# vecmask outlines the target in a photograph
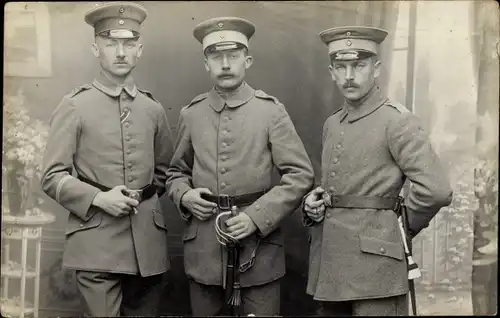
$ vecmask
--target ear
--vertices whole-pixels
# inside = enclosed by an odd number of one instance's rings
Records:
[[[328,67],[329,71],[331,75],[333,83],[334,82],[336,82],[336,79],[335,79],[333,66],[330,64]]]
[[[208,63],[208,61],[206,57],[204,59],[204,63],[206,71],[207,72],[211,71],[210,70]]]
[[[142,54],[143,50],[143,45],[141,42],[138,46],[137,58],[140,58]]]
[[[374,65],[374,77],[377,78],[380,76],[381,72],[381,65],[382,65],[381,61],[377,60]]]
[[[245,58],[245,69],[249,69],[253,63],[253,57],[249,55],[248,54]]]
[[[99,57],[99,49],[98,45],[94,42],[93,44],[92,42],[91,50],[94,56],[97,58]]]

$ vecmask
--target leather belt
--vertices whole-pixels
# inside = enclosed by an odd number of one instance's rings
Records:
[[[375,209],[399,211],[402,203],[403,198],[398,196],[399,197],[387,197],[365,196],[341,195],[332,195],[324,191],[323,200],[328,207],[341,208]]]
[[[127,190],[127,193],[123,193],[126,195],[133,199],[134,199],[140,202],[148,199],[152,197],[153,197],[156,192],[156,188],[157,187],[152,184],[150,184],[138,190]],[[81,181],[91,185],[101,190],[102,191],[108,191],[112,189],[108,187],[88,179],[81,176],[76,177]]]
[[[249,205],[256,201],[262,196],[268,192],[268,190],[264,190],[266,191],[261,191],[253,193],[246,194],[235,196],[223,195],[219,195],[219,196],[202,193],[201,197],[206,200],[217,204],[220,210],[230,210],[234,206],[242,206]]]

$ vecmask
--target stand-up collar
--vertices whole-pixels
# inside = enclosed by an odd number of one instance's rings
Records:
[[[110,96],[115,97],[119,96],[123,88],[133,99],[137,94],[137,88],[133,81],[132,77],[128,77],[123,85],[119,85],[110,78],[103,72],[100,72],[99,76],[94,79],[93,84],[97,89]]]
[[[248,102],[255,94],[255,90],[249,85],[244,81],[237,89],[231,92],[227,93],[218,92],[215,87],[209,92],[208,96],[208,100],[210,105],[216,112],[220,112],[226,104],[231,108],[238,107]]]
[[[358,105],[352,106],[345,102],[341,111],[340,118],[341,123],[346,117],[350,124],[351,123],[369,115],[382,106],[388,99],[387,97],[383,95],[379,87],[376,85],[363,99]]]

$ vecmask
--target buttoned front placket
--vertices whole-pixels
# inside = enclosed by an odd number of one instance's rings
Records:
[[[227,163],[230,158],[230,152],[233,142],[232,137],[232,133],[230,125],[232,120],[231,111],[225,104],[224,107],[220,113],[219,118],[219,125],[217,134],[218,144],[218,148],[219,150],[217,164],[218,186],[219,194],[225,194],[230,186],[230,182],[228,176],[229,168]]]
[[[132,171],[133,167],[133,162],[131,158],[134,146],[133,141],[132,125],[134,124],[131,114],[130,105],[132,101],[132,97],[123,89],[119,96],[119,109],[121,116],[122,138],[123,154],[124,184],[126,184],[128,188],[134,188],[129,185],[135,181]]]

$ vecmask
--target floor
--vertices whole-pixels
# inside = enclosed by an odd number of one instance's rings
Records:
[[[470,291],[462,291],[448,292],[438,291],[436,292],[423,292],[417,293],[417,299],[416,297],[418,311],[417,312],[418,315],[472,315],[472,303]]]

